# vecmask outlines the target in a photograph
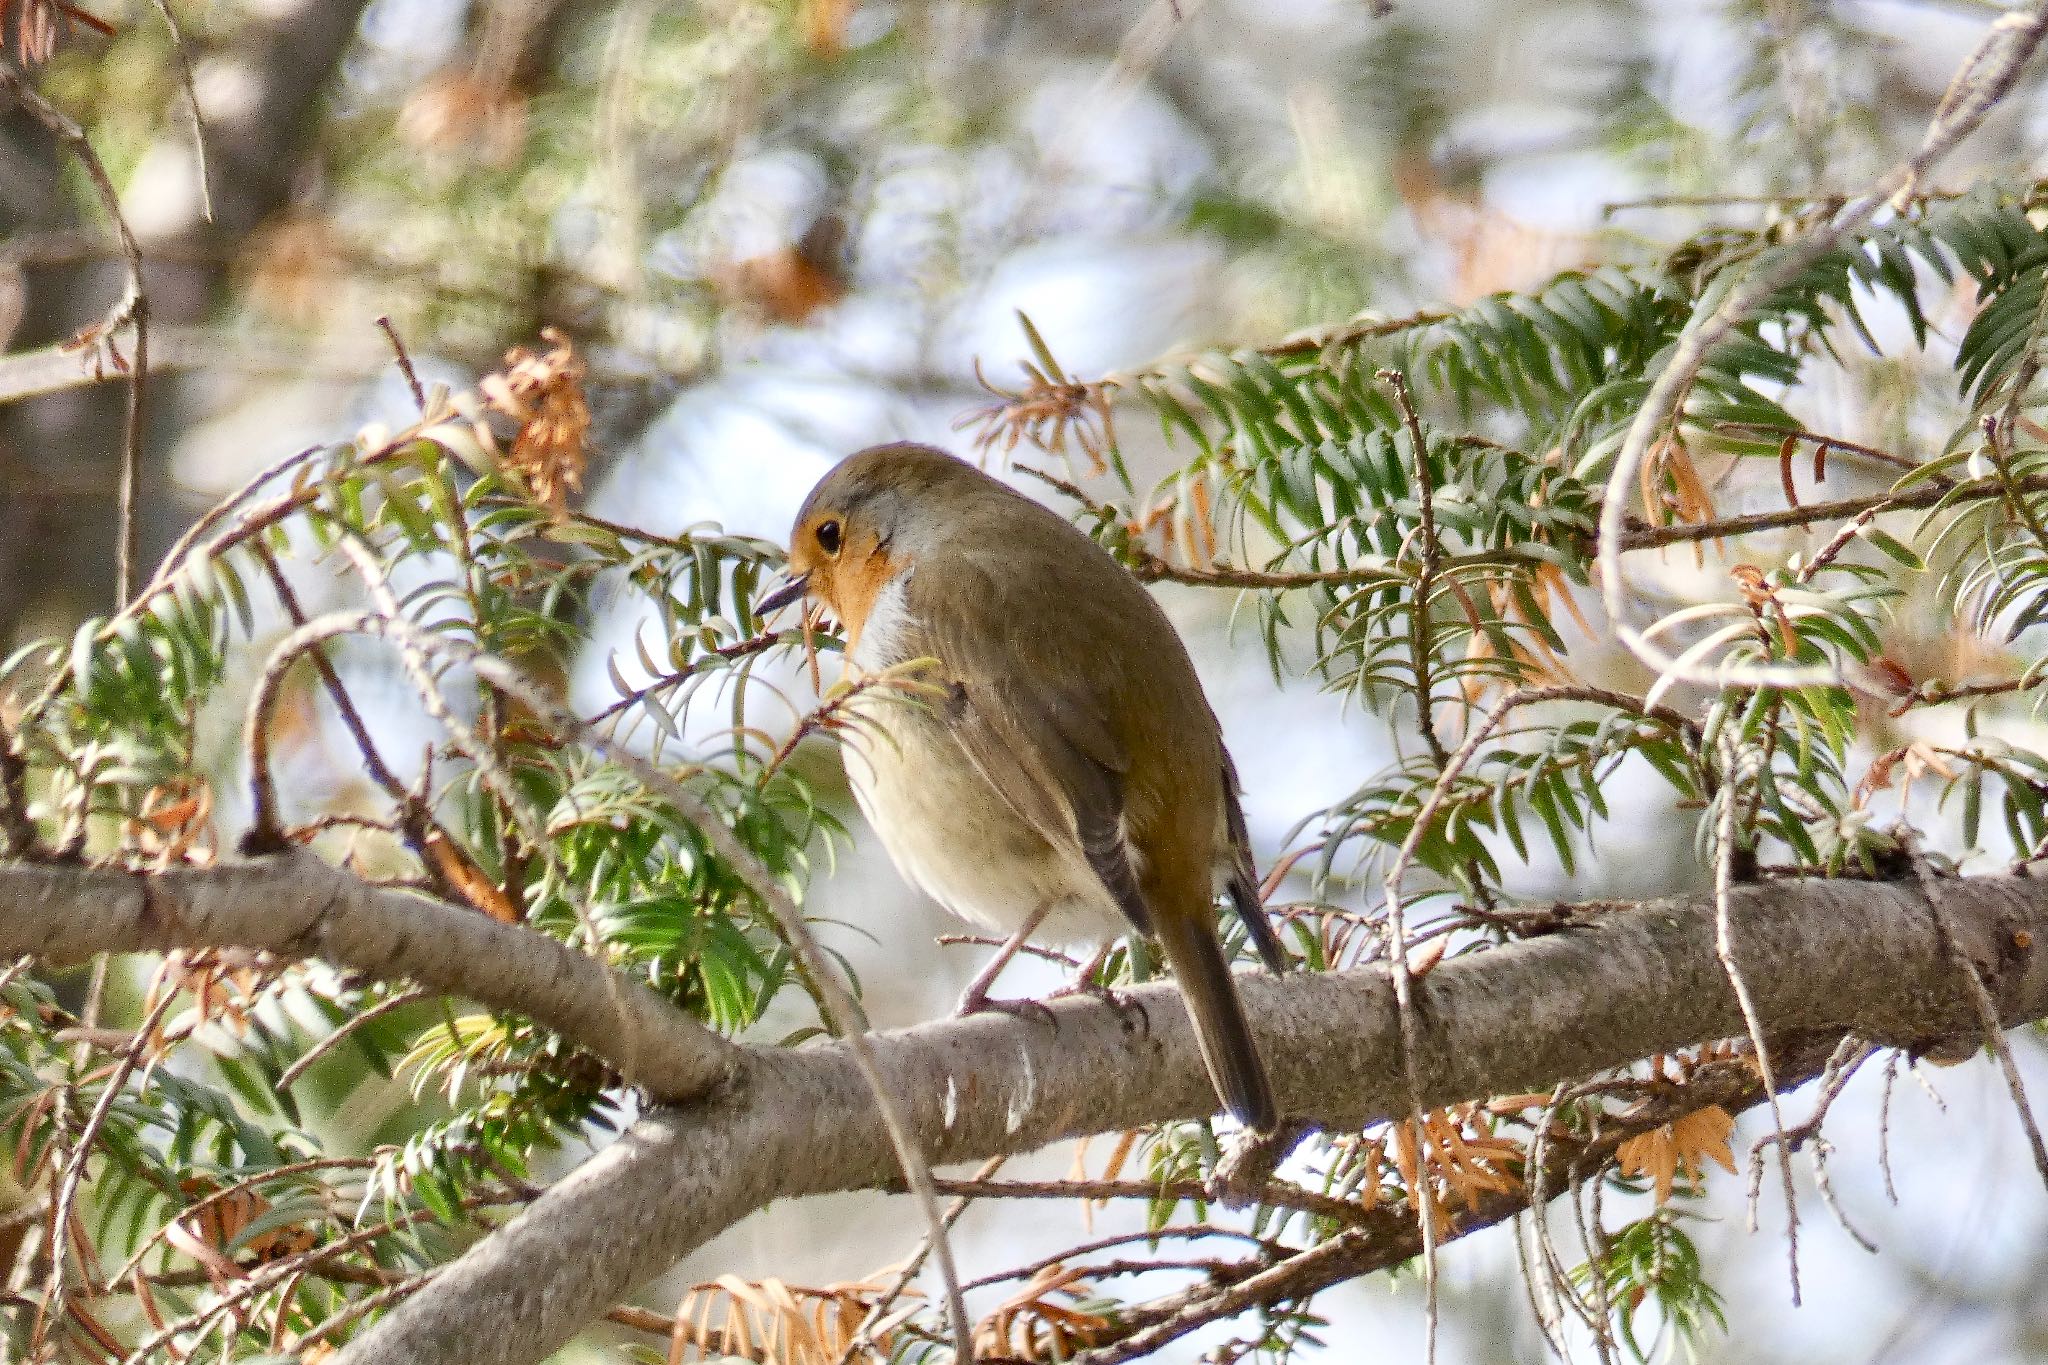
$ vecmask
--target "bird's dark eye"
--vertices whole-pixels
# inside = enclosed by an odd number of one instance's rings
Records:
[[[827,555],[836,555],[841,548],[842,530],[840,523],[835,520],[828,520],[818,526],[815,533],[819,545]]]

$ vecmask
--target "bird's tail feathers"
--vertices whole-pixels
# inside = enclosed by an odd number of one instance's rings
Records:
[[[1219,1099],[1232,1116],[1256,1132],[1270,1132],[1277,1127],[1279,1116],[1270,1081],[1259,1054],[1213,923],[1204,922],[1208,907],[1197,913],[1154,914],[1154,932],[1189,1010],[1203,1059]]]
[[[1234,909],[1244,925],[1250,940],[1268,969],[1275,974],[1284,974],[1288,969],[1289,959],[1285,948],[1266,914],[1259,896],[1258,884],[1247,863],[1236,869],[1228,882],[1227,890]]]

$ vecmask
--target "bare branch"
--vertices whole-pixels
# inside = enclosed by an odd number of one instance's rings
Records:
[[[617,1066],[628,1080],[662,1096],[687,1097],[719,1083],[738,1054],[733,1046],[638,983],[536,932],[419,896],[372,887],[305,853],[296,852],[213,868],[179,868],[145,874],[116,869],[39,865],[0,866],[0,958],[28,952],[52,967],[75,964],[105,952],[236,946],[264,949],[292,959],[316,957],[387,980],[409,980],[534,1019]]]
[[[892,1146],[844,1043],[796,1050],[745,1049],[734,1082],[689,1105],[654,1113],[349,1345],[337,1364],[437,1362],[455,1355],[476,1365],[539,1361],[633,1287],[753,1210],[779,1198],[883,1185],[897,1175]],[[1417,1083],[1425,1106],[1531,1090],[1704,1040],[1742,1034],[1742,1014],[1717,957],[1714,899],[1655,901],[1560,933],[1451,959],[1415,982]],[[1170,984],[1133,990],[1152,1027],[1138,1033],[1118,1009],[1084,998],[1053,1003],[1057,1029],[1033,1021],[977,1015],[868,1039],[914,1133],[936,1163],[1029,1151],[1053,1140],[1207,1115],[1215,1104],[1179,999]],[[1815,1072],[1843,1032],[1902,1045],[1977,1031],[1977,1016],[1914,883],[1791,881],[1732,887],[1727,912],[1751,959],[1745,974],[1759,1019],[1772,1035],[1828,1030]],[[1354,1128],[1406,1112],[1394,999],[1383,968],[1328,975],[1244,976],[1239,984],[1284,1109],[1334,1128]],[[1946,886],[1949,930],[1987,969],[1983,979],[2006,1024],[2048,1013],[2048,961],[2032,948],[2048,930],[2048,881],[1979,877]]]

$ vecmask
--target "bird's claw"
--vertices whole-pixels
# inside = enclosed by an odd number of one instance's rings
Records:
[[[1090,977],[1084,976],[1073,983],[1054,992],[1052,998],[1057,999],[1075,996],[1084,996],[1098,1000],[1116,1011],[1120,1018],[1129,1021],[1135,1014],[1137,1031],[1143,1036],[1149,1036],[1150,1030],[1149,1015],[1144,1006],[1128,994],[1097,982]]]
[[[985,992],[970,991],[962,996],[955,1009],[955,1017],[962,1018],[984,1013],[997,1013],[1044,1023],[1057,1028],[1057,1020],[1049,1006],[1042,1001],[1027,998],[1009,999],[990,998]]]

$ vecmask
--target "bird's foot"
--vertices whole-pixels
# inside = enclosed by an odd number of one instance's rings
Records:
[[[1135,1015],[1137,1032],[1148,1037],[1150,1031],[1149,1016],[1144,1006],[1128,994],[1095,981],[1090,973],[1054,992],[1051,998],[1058,999],[1076,996],[1084,996],[1098,1000],[1112,1008],[1128,1024]]]
[[[1005,999],[993,998],[988,995],[985,988],[970,987],[960,998],[955,1008],[955,1017],[961,1018],[984,1013],[998,1013],[1045,1023],[1057,1028],[1057,1021],[1051,1009],[1042,1001],[1027,998]]]

